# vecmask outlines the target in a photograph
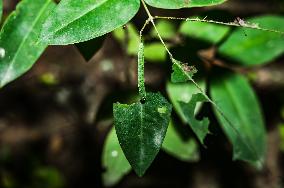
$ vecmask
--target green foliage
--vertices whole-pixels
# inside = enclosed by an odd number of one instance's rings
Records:
[[[172,67],[173,73],[172,71],[171,80],[172,82],[177,83],[189,81],[191,80],[193,75],[197,72],[196,68],[193,66],[189,66],[186,64],[174,59],[172,59],[173,64]]]
[[[113,0],[98,1],[94,0],[83,1],[79,0],[61,0],[54,11],[50,14],[48,18],[45,22],[42,29],[41,36],[41,40],[49,44],[58,45],[63,45],[76,43],[86,41],[103,35],[127,23],[138,11],[140,4],[140,0],[125,0],[121,1]]]
[[[276,33],[269,32],[252,29],[248,29],[238,28],[232,34],[219,49],[219,52],[223,55],[238,62],[239,64],[248,66],[264,64],[270,62],[281,55],[284,51],[284,36]],[[248,20],[249,23],[256,23],[260,26],[275,30],[284,31],[284,18],[280,16],[262,16],[254,18]]]
[[[193,83],[176,83],[168,82],[166,87],[167,93],[174,108],[174,109],[179,116],[183,122],[183,123],[187,123],[187,119],[181,107],[180,102],[188,103],[191,99],[194,94],[200,93],[200,92]],[[202,103],[197,103],[196,107],[195,108],[195,115],[198,113],[202,106]],[[205,81],[202,81],[198,82],[198,84],[204,91],[205,89]]]
[[[226,0],[174,0],[176,1],[170,0],[145,0],[145,2],[151,6],[159,8],[170,9],[178,9],[183,8],[196,7],[209,6],[223,3]]]
[[[55,7],[55,3],[51,0],[40,0],[36,1],[28,0],[23,0],[18,4],[17,8],[8,18],[4,24],[0,34],[0,42],[3,53],[1,53],[0,76],[0,88],[20,76],[24,73],[29,70],[39,57],[48,45],[46,45],[38,42],[38,38],[40,33],[40,28],[47,16],[50,11]]]
[[[236,161],[238,159],[250,162],[258,166],[262,165],[265,156],[266,146],[266,139],[264,123],[261,111],[261,109],[256,96],[245,77],[237,74],[230,73],[221,77],[219,76],[212,81],[210,91],[212,98],[217,104],[224,114],[223,116],[215,108],[215,113],[225,133],[233,146],[233,157]],[[228,118],[231,124],[224,117]]]
[[[114,128],[112,128],[107,137],[104,145],[102,157],[102,164],[105,169],[105,171],[103,174],[103,181],[105,186],[112,186],[119,182],[123,177],[125,175],[130,172],[131,168],[131,167],[126,158],[119,144],[116,133]]]
[[[161,147],[169,154],[183,161],[195,161],[199,159],[198,144],[194,138],[184,138],[176,128],[172,120],[170,123],[172,106],[160,93],[146,93],[144,73],[144,66],[145,60],[156,62],[166,62],[169,56],[172,63],[171,83],[167,82],[167,92],[175,110],[182,122],[189,125],[201,143],[204,144],[204,139],[208,132],[209,120],[206,118],[199,120],[195,117],[204,102],[210,102],[213,106],[215,114],[222,128],[233,146],[233,158],[246,161],[258,166],[263,164],[266,147],[265,129],[263,119],[256,95],[245,77],[238,74],[221,74],[211,79],[209,86],[212,101],[205,92],[205,81],[195,82],[192,77],[198,70],[194,67],[174,59],[167,45],[175,42],[178,38],[176,26],[168,20],[159,21],[156,26],[153,20],[147,21],[155,26],[149,33],[148,38],[145,37],[146,45],[142,41],[143,37],[132,24],[127,24],[136,14],[140,7],[140,0],[88,0],[84,1],[76,0],[63,0],[56,6],[52,0],[22,0],[18,5],[16,10],[7,19],[0,33],[0,87],[15,79],[29,70],[47,46],[56,44],[63,45],[82,42],[76,45],[83,56],[88,61],[101,46],[105,34],[114,31],[113,35],[122,45],[127,46],[127,54],[133,56],[138,55],[138,86],[141,101],[130,105],[115,103],[113,107],[115,130],[113,128],[107,137],[104,147],[102,161],[106,171],[103,175],[105,185],[112,186],[133,168],[138,176],[142,176],[154,160]],[[228,39],[217,49],[220,54],[247,66],[264,64],[270,62],[284,53],[284,36],[271,32],[266,32],[270,29],[284,31],[284,18],[280,16],[264,16],[251,19],[247,22],[239,22],[224,23],[198,19],[194,20],[179,18],[183,21],[178,32],[184,36],[207,42],[215,46],[219,44],[225,37],[229,35]],[[154,7],[169,9],[175,9],[215,5],[225,2],[225,0],[145,0],[146,3]],[[40,177],[48,179],[56,178],[56,173],[46,170],[38,173]],[[228,25],[254,28],[247,30],[241,28],[234,30],[231,34]],[[48,75],[43,80],[47,83],[52,84],[57,83]],[[143,3],[149,18],[153,18],[150,14],[147,6]],[[0,20],[2,16],[2,0],[0,0]],[[162,43],[157,43],[155,39],[159,39]],[[263,29],[254,23],[268,29]],[[55,184],[48,187],[56,187]],[[165,43],[162,38],[167,39]],[[176,19],[172,17],[168,19]],[[122,28],[126,23],[126,27]]]
[[[189,162],[194,162],[199,160],[199,156],[198,145],[194,139],[192,138],[183,138],[181,134],[179,132],[175,127],[173,121],[170,121],[166,136],[163,143],[162,148],[165,151],[169,154],[177,158],[182,161]]]
[[[143,175],[150,165],[159,151],[162,145],[170,119],[171,112],[172,108],[168,102],[161,94],[155,93],[147,93],[146,100],[143,104],[140,102],[130,105],[116,103],[113,110],[114,116],[114,122],[119,142],[124,152],[126,157],[134,170],[139,176]]]
[[[199,140],[202,144],[204,144],[204,140],[209,131],[208,126],[209,128],[209,119],[207,118],[205,118],[201,120],[196,120],[194,111],[195,113],[196,106],[198,102],[205,102],[209,101],[204,97],[204,95],[200,93],[196,93],[198,94],[193,94],[190,101],[188,103],[180,102],[179,103],[179,104],[184,115],[188,124],[189,124],[193,131],[197,136]]]
[[[181,26],[180,28],[180,32],[184,35],[190,37],[203,40],[207,42],[209,42],[213,44],[217,44],[219,42],[229,33],[230,29],[228,26],[219,25],[211,23],[192,22],[184,21]]]

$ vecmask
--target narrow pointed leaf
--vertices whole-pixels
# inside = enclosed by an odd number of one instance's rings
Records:
[[[49,44],[58,45],[63,45],[76,43],[86,41],[103,35],[110,32],[119,27],[125,24],[134,17],[134,15],[138,12],[140,4],[140,0],[84,0],[86,1],[78,0],[61,0],[57,7],[51,14],[46,21],[42,28],[41,39]]]
[[[182,111],[185,117],[187,122],[201,143],[204,144],[204,140],[209,131],[208,126],[209,128],[209,119],[207,118],[205,118],[201,120],[197,120],[195,117],[195,110],[198,102],[207,102],[207,100],[204,96],[203,94],[199,93],[195,94],[193,94],[191,99],[188,103],[180,102],[179,103]]]
[[[199,157],[198,145],[194,138],[183,138],[182,136],[174,126],[173,122],[171,121],[168,128],[167,133],[162,146],[162,149],[170,155],[182,161],[189,162],[193,162],[198,161],[200,156]]]
[[[119,144],[116,133],[114,128],[112,128],[107,137],[104,146],[103,150],[102,163],[105,170],[103,174],[103,181],[105,186],[112,186],[119,182],[123,177],[131,171],[131,167],[124,154]]]
[[[246,78],[240,75],[231,73],[223,77],[218,76],[218,79],[214,79],[210,86],[211,86],[211,94],[212,98],[223,112],[225,116],[231,123],[230,125],[227,120],[219,112],[215,110],[215,113],[220,124],[233,146],[233,158],[250,162],[260,167],[264,160],[266,148],[266,134],[261,109],[256,96]]]
[[[0,47],[4,53],[1,53],[0,62],[0,87],[2,87],[9,82],[10,82],[20,76],[24,73],[29,70],[39,57],[47,46],[44,44],[38,42],[40,32],[40,28],[46,18],[48,13],[55,7],[55,3],[51,0],[22,0],[18,5],[16,10],[9,16],[4,25],[1,31],[0,36]]]
[[[173,83],[177,83],[189,81],[197,71],[197,69],[193,66],[189,66],[186,64],[174,59],[172,59],[172,69],[173,71],[171,75],[171,80]]]
[[[138,176],[142,176],[151,164],[158,153],[161,147],[169,124],[172,107],[168,102],[161,94],[155,93],[148,93],[146,97],[146,102],[143,104],[140,102],[129,105],[116,103],[114,106],[114,121],[118,139],[126,157],[134,170],[138,175]]]
[[[176,9],[193,7],[197,7],[210,6],[218,4],[220,4],[226,1],[227,0],[145,0],[145,2],[151,6],[159,8],[170,9]]]

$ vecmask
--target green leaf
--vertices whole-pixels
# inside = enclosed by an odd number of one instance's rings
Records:
[[[105,170],[103,174],[103,181],[105,186],[112,186],[119,182],[123,177],[131,171],[131,167],[124,154],[119,144],[116,133],[114,128],[112,128],[107,137],[104,145],[102,157],[102,163]]]
[[[135,16],[139,9],[140,4],[140,0],[84,0],[86,1],[78,0],[61,0],[57,7],[51,14],[48,18],[43,26],[43,29],[41,35],[41,40],[49,44],[58,45],[63,45],[76,43],[86,41],[103,35],[110,32],[119,27],[125,24]]]
[[[167,52],[164,46],[159,42],[153,42],[155,43],[146,44],[145,47],[145,59],[149,61],[156,62],[164,62],[167,58]]]
[[[260,106],[253,90],[245,77],[237,74],[230,73],[223,77],[218,76],[211,84],[211,92],[212,98],[217,104],[224,114],[222,116],[215,108],[215,113],[220,124],[233,146],[233,159],[236,160],[238,159],[250,162],[255,165],[261,166],[264,160],[266,148],[266,132]],[[228,119],[232,123],[228,124]]]
[[[167,20],[161,20],[156,23],[156,27],[160,34],[163,39],[171,39],[175,37],[176,35],[176,30],[175,25],[171,22]],[[158,38],[156,31],[153,27],[150,32],[151,37],[156,38]]]
[[[177,83],[189,81],[197,71],[197,69],[193,66],[189,66],[186,64],[174,59],[172,59],[172,69],[173,71],[171,75],[171,80],[173,83]]]
[[[187,122],[201,143],[204,144],[204,140],[209,131],[208,126],[209,128],[209,119],[207,118],[205,118],[201,120],[197,120],[195,117],[195,112],[196,106],[198,102],[207,102],[206,96],[205,98],[204,95],[200,93],[196,93],[198,94],[193,94],[191,99],[188,103],[180,102],[179,103],[182,111],[187,121]]]
[[[158,153],[160,149],[163,142],[170,119],[171,112],[172,108],[168,102],[161,94],[157,93],[148,93],[146,97],[146,102],[144,103],[139,102],[129,105],[116,103],[114,106],[114,121],[118,139],[126,157],[134,170],[138,175],[138,176],[142,176],[151,164]]]
[[[123,29],[122,27],[119,28],[113,31],[113,34],[116,39],[122,44],[125,44],[126,38],[127,36],[129,41],[129,43],[128,41],[127,52],[130,55],[136,55],[138,52],[138,50],[140,39],[139,35],[137,30],[133,24],[130,23],[125,26],[127,27]],[[127,33],[128,35],[128,36],[126,35]]]
[[[250,66],[263,64],[268,63],[272,61],[276,58],[283,54],[284,50],[284,36],[279,34],[270,32],[251,29],[237,28],[233,33],[221,46],[219,49],[219,53],[237,62],[242,65]],[[251,23],[259,24],[260,27],[282,31],[284,31],[284,17],[280,16],[262,16],[247,20]]]
[[[194,162],[198,161],[200,156],[199,157],[198,145],[194,139],[190,138],[184,139],[182,136],[175,127],[172,121],[171,121],[168,128],[167,133],[162,146],[162,149],[169,154],[178,159],[182,161],[189,162]]]
[[[197,7],[210,6],[218,4],[220,4],[226,1],[227,0],[145,0],[145,2],[151,6],[159,8],[168,9],[176,9],[193,7]]]
[[[193,22],[185,21],[181,24],[180,31],[180,32],[186,36],[202,40],[209,42],[213,44],[217,44],[219,42],[227,35],[230,30],[231,29],[227,26],[220,25],[209,23]]]
[[[183,83],[176,83],[168,82],[166,86],[167,93],[174,108],[178,115],[181,119],[183,123],[187,123],[187,119],[183,112],[179,103],[180,102],[188,103],[191,99],[193,94],[195,94],[200,93],[200,92],[196,86],[192,83],[191,82]],[[202,105],[202,103],[198,103],[195,109],[195,113],[196,115],[199,111]],[[204,91],[205,89],[205,81],[202,81],[198,82],[198,84]]]
[[[0,48],[1,52],[0,61],[1,59],[0,68],[0,87],[2,87],[6,84],[10,82],[20,76],[24,73],[29,70],[45,49],[47,46],[44,44],[38,42],[38,38],[40,33],[40,28],[46,18],[48,13],[55,7],[55,3],[51,0],[40,0],[36,1],[32,0],[22,0],[18,5],[16,10],[9,16],[4,25],[1,31],[0,36]]]

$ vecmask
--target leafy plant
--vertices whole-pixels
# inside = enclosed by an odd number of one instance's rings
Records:
[[[203,41],[211,45],[215,45],[219,54],[244,66],[258,65],[267,63],[283,54],[283,34],[284,18],[280,16],[263,16],[250,19],[248,23],[242,20],[227,23],[197,18],[181,18],[152,16],[147,5],[159,8],[168,9],[175,9],[216,5],[224,2],[224,0],[194,0],[190,1],[180,0],[111,0],[97,1],[63,0],[57,5],[51,0],[22,0],[18,5],[16,10],[7,18],[1,30],[0,37],[0,48],[3,52],[0,58],[0,88],[16,79],[30,69],[48,45],[65,45],[89,41],[113,31],[116,38],[122,42],[125,35],[121,27],[129,22],[136,14],[141,4],[149,17],[138,35],[135,26],[128,24],[130,39],[127,51],[130,56],[138,53],[138,84],[140,100],[133,104],[126,104],[114,103],[113,109],[115,129],[110,132],[106,141],[103,158],[103,164],[107,169],[104,178],[107,185],[111,185],[115,183],[130,170],[128,161],[138,176],[143,176],[155,158],[161,147],[170,154],[182,160],[193,161],[198,158],[197,145],[193,137],[185,142],[174,127],[175,123],[171,118],[172,106],[164,96],[160,93],[147,92],[145,87],[144,70],[145,59],[151,61],[165,61],[167,55],[172,63],[171,82],[167,82],[167,92],[177,114],[182,122],[188,124],[201,144],[205,145],[204,139],[209,132],[209,121],[208,117],[197,118],[197,114],[204,103],[210,103],[223,130],[233,147],[233,159],[243,160],[261,168],[264,161],[266,148],[266,135],[261,109],[256,96],[248,81],[243,75],[229,71],[225,71],[216,77],[209,77],[209,84],[206,84],[206,74],[200,74],[196,82],[194,76],[198,74],[195,66],[177,60],[171,52],[171,47],[163,39],[171,39],[176,33],[174,26],[170,24],[169,20],[179,20],[183,22],[177,32],[187,38],[192,38]],[[148,24],[152,24],[153,28],[150,33],[151,37],[159,39],[161,43],[144,44],[144,29]],[[231,32],[230,26],[240,27]],[[164,20],[156,25],[155,21],[159,19]],[[76,45],[82,50],[83,45]],[[0,6],[2,16],[2,0]],[[206,91],[210,93],[212,100],[208,95]],[[89,53],[86,58],[90,59]]]

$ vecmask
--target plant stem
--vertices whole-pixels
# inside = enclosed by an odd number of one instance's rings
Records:
[[[144,45],[142,41],[142,39],[140,42],[138,54],[138,83],[139,95],[141,100],[144,101],[146,100],[146,93],[145,84],[144,67]]]
[[[159,39],[165,48],[171,59],[173,58],[173,56],[167,47],[158,30],[154,22],[154,18],[151,14],[144,0],[141,0],[142,3],[147,14],[149,18],[149,22],[151,22],[156,32]]]

